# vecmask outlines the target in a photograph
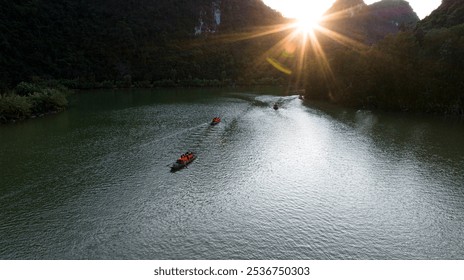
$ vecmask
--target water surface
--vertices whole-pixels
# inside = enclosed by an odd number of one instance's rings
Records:
[[[88,91],[74,96],[71,109],[61,114],[0,127],[0,259],[464,259],[464,123],[457,121],[433,117],[351,110],[303,103],[295,96],[282,96],[268,89],[258,91],[236,90],[156,90]],[[196,151],[198,158],[189,168],[170,174],[168,165],[186,150]],[[217,127],[208,125],[213,116],[221,116],[223,120]],[[271,109],[276,101],[281,106],[278,111]]]

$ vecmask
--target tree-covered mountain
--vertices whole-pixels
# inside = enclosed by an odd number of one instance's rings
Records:
[[[324,26],[332,30],[356,40],[369,44],[372,44],[382,39],[387,35],[397,33],[402,29],[414,26],[420,20],[407,1],[399,0],[383,0],[370,5],[366,5],[363,0],[337,0],[325,14]]]
[[[33,77],[67,79],[92,82],[109,80],[144,81],[195,79],[225,79],[236,80],[267,77],[274,75],[264,65],[258,66],[254,60],[285,36],[281,34],[248,40],[241,39],[258,27],[271,26],[286,21],[280,14],[263,4],[261,0],[94,0],[65,0],[49,1],[41,0],[9,1],[1,0],[0,11],[0,79],[2,87],[11,86]],[[337,0],[327,13],[326,27],[353,39],[371,44],[391,33],[396,33],[402,25],[412,23],[417,17],[406,1],[386,0],[368,6],[361,0]]]
[[[444,28],[449,28],[454,26],[459,25],[464,23],[464,0],[443,0],[441,5],[428,16],[421,21],[419,25],[420,28],[425,30],[429,29]]]
[[[128,77],[133,81],[141,80],[180,79],[189,77],[210,79],[218,77],[217,73],[244,66],[249,59],[242,56],[235,48],[239,48],[246,53],[249,49],[258,48],[260,43],[266,45],[266,41],[244,42],[220,45],[214,43],[214,36],[243,32],[257,27],[281,23],[284,19],[280,14],[266,6],[259,0],[125,0],[64,0],[50,1],[40,0],[8,1],[2,0],[0,6],[0,79],[3,83],[11,86],[22,80],[29,80],[34,77],[92,80],[120,80]],[[229,77],[235,79],[239,78],[237,73],[224,73]],[[203,32],[195,36],[197,29],[202,24]]]
[[[336,14],[341,12],[344,13],[346,12],[350,17],[355,15],[359,11],[367,6],[364,2],[363,0],[336,0],[332,6],[325,12],[325,16],[326,15]]]
[[[377,42],[389,34],[394,34],[400,31],[408,28],[412,28],[419,22],[419,18],[407,1],[399,0],[382,0],[368,6],[369,17],[367,27],[368,38],[370,39],[369,43]]]
[[[442,5],[428,17],[417,23],[417,27],[405,26],[379,40],[374,40],[375,44],[368,44],[371,32],[366,32],[366,23],[382,22],[386,25],[378,24],[383,30],[388,31],[388,22],[392,22],[400,28],[402,19],[404,23],[414,18],[410,7],[401,1],[385,0],[370,6],[359,5],[359,12],[338,21],[336,20],[330,23],[335,28],[343,29],[343,35],[365,44],[357,44],[347,40],[335,47],[331,44],[324,44],[326,63],[321,63],[321,58],[316,55],[309,56],[305,63],[312,66],[305,74],[308,97],[314,99],[322,99],[341,104],[358,107],[408,111],[431,112],[464,115],[464,30],[463,17],[458,16],[464,9],[464,1],[443,1]],[[348,28],[344,29],[336,24],[348,25]],[[372,15],[377,15],[373,18],[368,18]],[[356,3],[360,1],[346,1]]]

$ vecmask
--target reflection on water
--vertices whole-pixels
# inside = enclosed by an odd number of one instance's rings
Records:
[[[60,115],[0,127],[0,212],[0,259],[462,259],[464,250],[462,238],[464,225],[464,126],[462,122],[431,117],[349,110],[323,105],[304,104],[295,96],[281,96],[264,88],[259,92],[239,90],[147,90],[87,92],[75,96],[71,109]],[[169,173],[169,165],[186,150],[196,151],[199,158],[187,168],[176,173]],[[221,116],[222,122],[215,126],[208,125],[213,116]],[[280,110],[271,109],[277,101]]]

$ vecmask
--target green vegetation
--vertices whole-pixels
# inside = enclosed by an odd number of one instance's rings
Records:
[[[201,18],[205,24],[213,22],[212,0],[187,1],[183,0],[148,0],[134,1],[118,0],[84,1],[69,0],[55,1],[40,1],[30,0],[18,2],[0,0],[0,73],[0,89],[10,88],[22,81],[31,81],[32,77],[37,76],[43,79],[62,79],[63,83],[70,88],[79,88],[140,87],[161,84],[170,80],[176,85],[185,86],[201,86],[218,82],[205,82],[218,80],[222,84],[227,84],[226,80],[250,82],[264,78],[274,79],[278,78],[271,68],[255,68],[256,57],[277,43],[279,36],[270,36],[255,40],[242,40],[258,27],[282,23],[283,19],[281,15],[265,6],[261,0],[222,0],[221,5],[221,24],[217,33],[205,33],[200,36],[193,36]]]
[[[330,22],[330,25],[345,30],[349,29],[350,33],[345,35],[358,41],[354,44],[347,41],[343,44],[336,43],[328,37],[318,33],[327,60],[323,61],[311,49],[307,50],[305,82],[308,99],[319,99],[351,107],[401,111],[433,113],[464,116],[464,0],[444,0],[441,6],[428,17],[414,25],[406,24],[398,24],[399,33],[381,36],[381,40],[373,40],[371,28],[383,27],[381,24],[373,24],[372,19],[362,13],[352,18],[344,18]],[[413,20],[408,4],[384,0],[370,6],[370,10],[381,9],[384,5],[392,7],[384,11],[383,15],[389,15],[394,22],[408,23]],[[350,1],[338,0],[342,4]],[[356,37],[349,34],[358,34]]]
[[[13,90],[0,95],[0,123],[15,121],[44,115],[58,112],[64,110],[68,104],[67,98],[68,90],[61,86],[56,88],[47,87],[36,84],[22,82]]]
[[[338,46],[327,51],[327,58],[330,63],[330,69],[322,67],[311,67],[307,74],[307,91],[312,99],[323,99],[340,104],[357,107],[382,109],[460,115],[464,115],[464,23],[451,28],[433,29],[423,33],[416,31],[406,31],[393,36],[389,36],[375,45],[361,49],[352,49]],[[307,65],[317,65],[317,57],[313,56],[306,61]]]

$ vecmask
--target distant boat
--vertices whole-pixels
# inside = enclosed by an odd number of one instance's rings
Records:
[[[171,167],[171,172],[175,172],[186,167],[197,158],[195,154],[191,152],[188,152],[180,156],[176,161]]]
[[[213,126],[214,125],[216,125],[221,122],[221,118],[217,117],[213,118],[212,122],[209,124]]]

